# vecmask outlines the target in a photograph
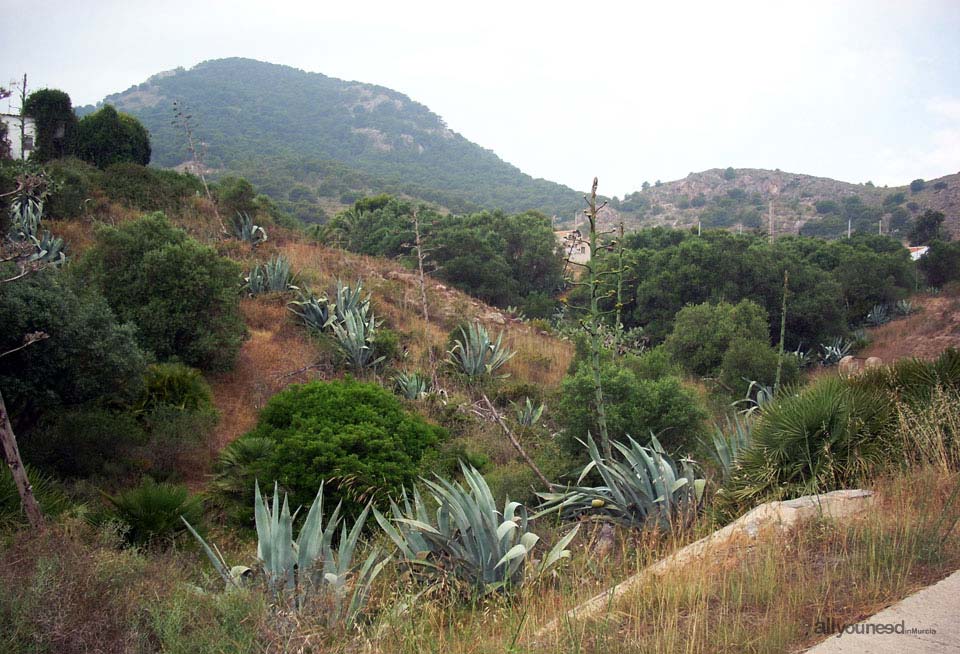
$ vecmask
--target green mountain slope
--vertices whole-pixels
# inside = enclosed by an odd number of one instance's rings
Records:
[[[407,96],[384,87],[345,81],[288,67],[239,58],[206,61],[188,70],[167,71],[103,101],[139,118],[151,132],[154,165],[175,167],[190,160],[183,132],[172,124],[174,99],[185,105],[196,124],[196,136],[208,145],[204,164],[218,173],[241,173],[274,198],[300,205],[348,203],[363,193],[384,192],[403,194],[437,203],[456,211],[497,207],[511,212],[534,209],[568,218],[581,206],[581,195],[565,186],[531,177],[445,126],[441,118]]]

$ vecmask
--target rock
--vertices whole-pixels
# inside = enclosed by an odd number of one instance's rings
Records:
[[[640,585],[651,576],[660,576],[675,569],[703,559],[718,559],[723,555],[734,556],[745,550],[744,544],[757,539],[761,534],[770,533],[780,534],[788,531],[800,522],[822,517],[840,520],[848,520],[867,513],[876,499],[872,491],[855,489],[834,491],[819,495],[805,496],[791,500],[769,502],[760,505],[725,527],[683,548],[567,612],[562,618],[552,621],[537,632],[535,638],[540,638],[575,619],[591,618],[609,608],[616,599]]]
[[[484,322],[491,322],[498,325],[505,325],[507,321],[505,317],[502,313],[495,311],[491,311],[486,313],[481,317]]]
[[[854,374],[860,370],[860,362],[852,356],[847,355],[841,359],[838,366],[840,375],[846,377]]]
[[[874,368],[877,367],[882,367],[883,363],[882,359],[878,357],[870,357],[866,359],[864,365],[864,369]]]

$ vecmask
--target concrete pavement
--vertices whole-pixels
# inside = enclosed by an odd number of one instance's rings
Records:
[[[864,621],[850,626],[838,637],[836,625],[824,625],[832,634],[823,642],[808,650],[806,654],[939,654],[960,653],[960,572],[956,572],[943,580],[918,592]]]

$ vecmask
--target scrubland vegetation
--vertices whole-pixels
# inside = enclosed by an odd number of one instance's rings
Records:
[[[449,215],[415,202],[384,196],[361,199],[323,226],[305,227],[239,177],[206,181],[126,160],[92,164],[70,158],[0,165],[4,241],[0,277],[0,391],[44,521],[34,522],[6,465],[0,475],[0,625],[6,651],[301,651],[440,652],[782,651],[812,644],[817,620],[854,620],[959,567],[960,355],[948,331],[936,348],[849,376],[835,374],[841,358],[883,345],[882,333],[957,297],[952,244],[937,238],[921,265],[893,238],[861,235],[841,240],[650,229],[601,242],[591,263],[576,275],[559,251],[548,218],[534,212]],[[863,486],[878,492],[878,510],[859,522],[802,524],[784,540],[762,541],[744,557],[676,570],[609,606],[602,618],[544,627],[591,596],[766,501]]]

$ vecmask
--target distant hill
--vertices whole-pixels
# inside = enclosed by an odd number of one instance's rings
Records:
[[[852,230],[876,232],[882,228],[883,232],[903,236],[914,218],[928,208],[945,213],[947,226],[955,237],[960,235],[960,173],[922,182],[911,187],[881,188],[868,183],[854,184],[821,177],[783,172],[778,170],[718,168],[690,174],[684,179],[651,185],[620,200],[614,199],[604,217],[605,222],[611,223],[622,217],[629,227],[660,225],[718,227],[769,230],[771,209],[775,233],[800,233],[834,238],[845,233],[849,225]]]
[[[188,70],[179,69],[155,75],[143,83],[103,100],[141,120],[152,134],[153,164],[172,168],[189,162],[184,133],[172,124],[174,99],[182,103],[194,117],[196,136],[208,145],[204,164],[218,174],[240,174],[308,220],[321,218],[317,206],[337,207],[365,194],[386,192],[423,199],[456,211],[500,208],[512,213],[530,209],[569,218],[582,206],[582,195],[567,187],[541,179],[535,179],[448,128],[440,117],[405,95],[381,86],[345,81],[288,67],[239,58],[206,61]],[[93,111],[94,107],[83,107],[78,113]]]

